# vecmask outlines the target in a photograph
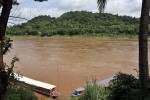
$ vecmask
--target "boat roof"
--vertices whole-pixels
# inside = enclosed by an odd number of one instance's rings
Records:
[[[114,79],[114,76],[110,77],[106,79],[102,80],[98,82],[95,82],[99,85],[103,85],[110,82],[110,81]]]
[[[50,90],[56,87],[57,86],[53,85],[43,82],[39,81],[26,77],[25,76],[14,73],[14,76],[18,81],[23,82],[27,84],[32,85],[43,88]]]
[[[74,90],[76,91],[80,91],[78,92],[83,91],[86,89],[84,87],[80,87],[76,89]]]

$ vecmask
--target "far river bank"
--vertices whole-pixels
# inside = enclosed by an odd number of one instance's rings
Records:
[[[137,40],[138,39],[138,35],[119,35],[105,36],[106,35],[102,36],[98,36],[92,35],[94,36],[90,35],[76,35],[72,36],[66,35],[56,35],[48,37],[49,36],[42,36],[44,37],[40,36],[28,35],[7,35],[5,36],[13,39],[25,39],[23,38],[33,39],[48,38],[92,38],[107,39],[112,39],[112,40],[116,39],[120,39],[123,40],[121,39],[126,40]]]

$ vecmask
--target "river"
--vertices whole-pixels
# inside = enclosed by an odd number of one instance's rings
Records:
[[[73,92],[75,88],[86,85],[86,80],[91,80],[94,76],[98,81],[112,76],[116,73],[120,71],[130,73],[132,73],[136,75],[136,71],[132,70],[137,68],[138,66],[138,42],[135,40],[108,39],[92,38],[84,38],[76,37],[72,38],[62,37],[63,38],[57,37],[53,37],[51,38],[36,38],[38,39],[32,38],[34,39],[28,38],[15,38],[13,44],[13,48],[10,53],[8,53],[5,57],[5,62],[10,63],[12,57],[16,56],[20,58],[20,61],[16,64],[17,68],[15,68],[15,71],[19,71],[22,74],[28,77],[41,81],[56,85],[57,89],[60,93],[60,94],[64,96],[68,96]]]

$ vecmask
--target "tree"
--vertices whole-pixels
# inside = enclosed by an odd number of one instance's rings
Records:
[[[142,7],[140,20],[139,35],[139,76],[140,84],[140,88],[143,93],[148,93],[148,83],[149,75],[148,60],[148,21],[149,17],[150,5],[150,0],[142,0]],[[98,0],[97,3],[98,3],[99,11],[102,12],[104,11],[107,0]]]
[[[4,49],[8,49],[10,46],[11,45],[6,46],[5,43],[6,42],[8,42],[9,45],[10,41],[4,41],[6,29],[8,21],[12,7],[12,5],[16,5],[20,4],[16,1],[18,0],[0,0],[0,7],[2,7],[2,9],[0,19],[0,100],[4,100],[7,87],[8,83],[8,81],[9,77],[12,72],[14,65],[13,65],[9,68],[7,69],[9,70],[5,70],[5,66],[3,62],[3,59]],[[12,64],[15,64],[13,63],[19,59],[13,59],[12,62]],[[33,0],[36,1],[40,1],[38,2],[46,1],[48,0]],[[4,47],[5,46],[7,47]]]
[[[8,20],[12,6],[13,2],[12,0],[7,0],[3,1],[1,5],[3,6],[0,18],[0,99],[3,100],[5,96],[7,84],[8,82],[7,83],[8,78],[8,74],[5,70],[5,67],[3,61],[3,45],[5,34],[6,29],[8,21]]]
[[[148,83],[149,75],[148,60],[148,22],[149,18],[150,4],[150,0],[143,0],[142,7],[140,22],[139,33],[139,75],[141,90],[146,93],[148,93]]]

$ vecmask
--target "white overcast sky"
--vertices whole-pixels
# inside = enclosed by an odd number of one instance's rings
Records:
[[[43,2],[36,2],[33,0],[19,0],[17,1],[21,4],[17,6],[13,6],[12,12],[11,15],[23,17],[29,19],[30,19],[36,16],[43,15],[49,15],[53,17],[58,17],[64,13],[70,11],[74,11],[78,10],[79,11],[84,10],[94,12],[98,12],[97,4],[97,0],[50,0]],[[107,5],[105,11],[105,12],[115,14],[122,15],[126,15],[135,17],[139,17],[140,15],[140,11],[142,3],[142,0],[108,0]],[[17,21],[17,19],[16,19],[12,21]],[[11,17],[10,19],[12,20]]]

